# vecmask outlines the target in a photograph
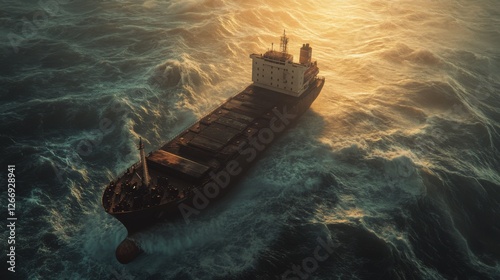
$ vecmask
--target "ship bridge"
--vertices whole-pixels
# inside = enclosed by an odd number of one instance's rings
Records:
[[[287,52],[288,39],[284,31],[281,40],[279,52],[272,49],[263,54],[251,54],[250,57],[252,60],[252,80],[255,86],[256,86],[293,96],[298,97],[306,90],[319,73],[319,69],[316,62],[312,62],[312,49],[308,44],[304,44],[300,50],[300,56],[299,63],[294,63],[292,55]]]

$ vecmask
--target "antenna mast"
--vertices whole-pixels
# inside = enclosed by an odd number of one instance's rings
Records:
[[[285,29],[283,35],[281,38],[280,46],[281,50],[281,51],[283,54],[287,54],[287,50],[288,38],[286,36]]]

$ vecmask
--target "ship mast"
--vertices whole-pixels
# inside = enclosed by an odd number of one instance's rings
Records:
[[[285,56],[287,54],[287,50],[288,38],[286,36],[285,29],[282,37],[281,35],[281,37],[280,48],[283,55]]]
[[[139,142],[139,147],[141,162],[143,168],[143,172],[142,183],[147,186],[149,185],[150,179],[147,166],[146,159],[143,142],[141,136]]]

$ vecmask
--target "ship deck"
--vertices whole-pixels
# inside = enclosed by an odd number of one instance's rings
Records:
[[[251,85],[244,90],[228,100],[170,141],[157,150],[149,154],[146,158],[151,180],[150,186],[142,186],[142,165],[136,164],[129,168],[126,173],[115,182],[111,182],[104,192],[103,205],[108,213],[120,213],[138,210],[145,207],[150,207],[171,202],[191,195],[195,187],[203,185],[209,178],[210,171],[215,171],[222,167],[230,160],[238,155],[238,145],[253,136],[263,127],[269,127],[269,122],[273,116],[272,110],[275,106],[295,102],[297,98]]]

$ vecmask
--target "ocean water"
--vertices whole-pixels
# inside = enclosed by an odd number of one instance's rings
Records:
[[[500,7],[497,0],[375,0],[261,1],[193,0],[174,1],[84,0],[23,1],[3,0],[0,5],[0,118],[1,182],[6,182],[6,165],[16,164],[16,274],[7,271],[4,260],[1,279],[500,279]],[[155,149],[229,97],[239,92],[251,82],[251,53],[262,53],[278,41],[285,28],[290,39],[289,48],[297,60],[301,43],[310,43],[326,84],[320,96],[295,127],[275,143],[228,197],[214,205],[188,224],[182,221],[162,224],[137,236],[146,254],[129,265],[118,264],[113,252],[127,233],[121,224],[103,211],[100,200],[104,186],[140,158],[135,146],[139,136],[146,140],[146,150]],[[319,261],[315,254],[318,245],[327,258]],[[8,231],[2,231],[2,248],[6,248]],[[6,205],[8,192],[1,190],[2,205]]]

